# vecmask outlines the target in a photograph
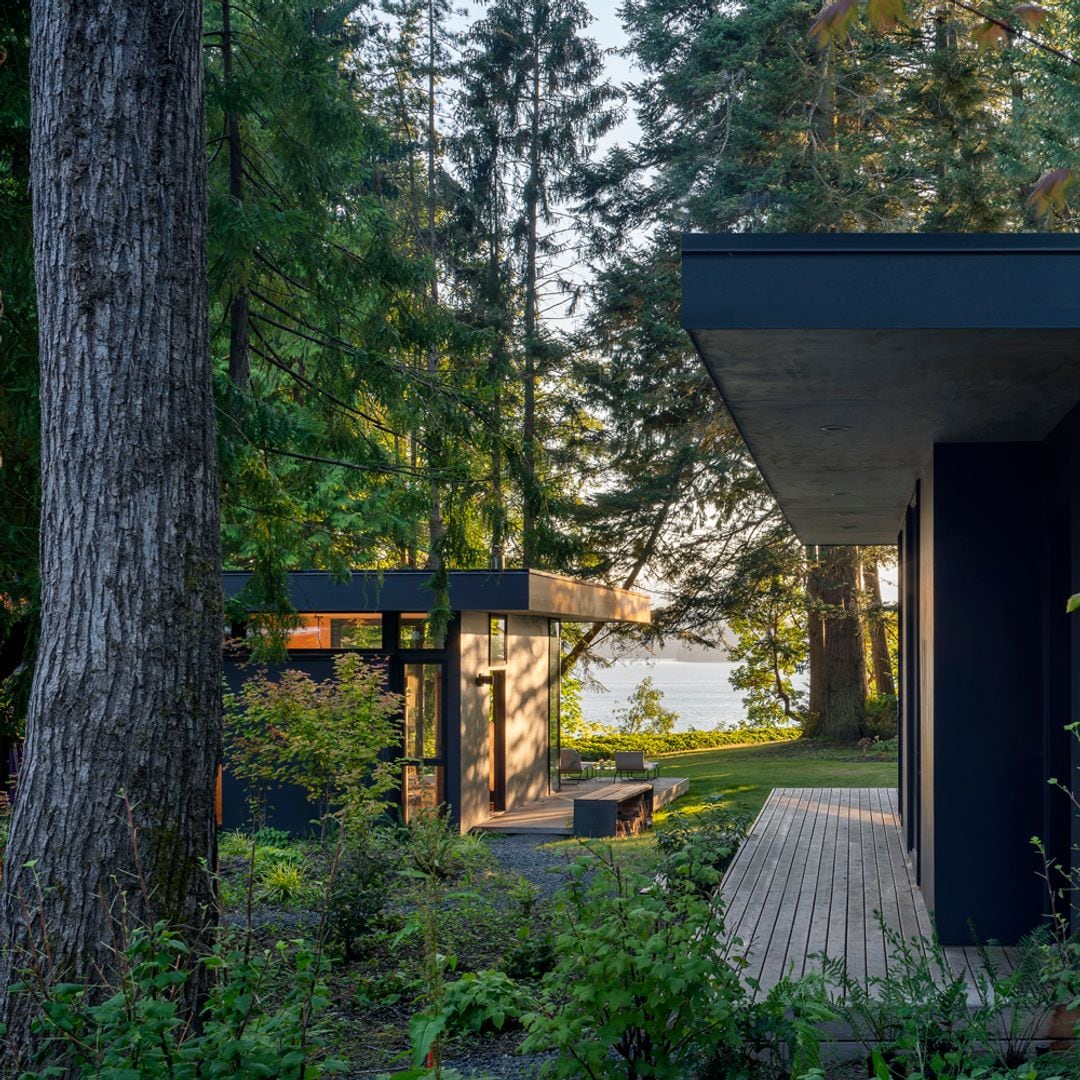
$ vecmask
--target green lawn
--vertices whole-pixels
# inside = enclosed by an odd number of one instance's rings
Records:
[[[881,761],[881,755],[866,756],[858,747],[793,740],[786,742],[689,752],[661,757],[662,776],[687,777],[691,780],[690,792],[656,814],[655,823],[661,826],[671,812],[695,812],[718,803],[742,807],[755,816],[774,787],[879,787],[896,786],[897,764],[894,754]],[[622,865],[646,873],[656,858],[656,847],[648,835],[615,841],[615,850]],[[558,841],[554,846],[571,850],[580,844],[577,840]]]
[[[799,740],[788,742],[700,751],[667,756],[662,759],[662,775],[691,778],[691,792],[674,803],[674,810],[693,811],[720,800],[729,805],[743,807],[756,815],[774,787],[875,787],[896,786],[897,764],[894,754],[884,761],[877,755],[866,757],[858,747],[831,745]]]

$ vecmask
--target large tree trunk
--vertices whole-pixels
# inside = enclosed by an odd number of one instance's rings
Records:
[[[864,555],[862,566],[864,590],[869,596],[873,614],[868,617],[868,633],[870,645],[871,665],[876,693],[881,696],[895,696],[895,688],[886,634],[879,574],[876,560],[871,552]]]
[[[191,0],[85,0],[77,4],[32,0],[32,182],[40,341],[42,437],[41,639],[29,710],[26,753],[5,861],[0,911],[1,941],[13,951],[0,965],[0,993],[28,958],[47,950],[53,978],[95,982],[113,969],[111,913],[120,891],[127,893],[128,923],[162,919],[194,940],[210,916],[215,845],[213,782],[220,754],[221,633],[218,484],[208,341],[206,283],[206,184],[203,139],[201,5]],[[9,1025],[9,1056],[27,1049],[30,1004],[25,994],[2,994],[0,1015]]]
[[[807,548],[807,591],[808,662],[809,668],[808,719],[807,730],[809,734],[820,719],[824,707],[825,645],[825,626],[822,612],[823,598],[822,569],[819,559],[819,549],[815,546]]]
[[[819,554],[825,611],[824,671],[821,712],[812,730],[813,736],[848,741],[860,738],[865,717],[866,679],[863,640],[858,608],[858,549],[853,547],[820,547]]]

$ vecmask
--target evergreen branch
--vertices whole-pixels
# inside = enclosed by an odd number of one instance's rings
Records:
[[[374,417],[348,404],[294,369],[281,359],[254,323],[260,317],[252,315],[252,329],[268,353],[252,348],[267,362],[287,374],[300,384],[330,401],[341,410],[367,423],[386,434],[396,438],[406,438],[404,434],[387,426]]]
[[[1080,67],[1080,60],[1043,40],[999,18],[994,16],[963,0],[948,0],[951,4],[981,18],[990,24],[998,27],[1010,34],[1020,38],[1039,49],[1048,53],[1074,66]]]
[[[338,467],[361,472],[374,472],[382,474],[391,474],[406,475],[416,479],[426,479],[437,477],[452,485],[459,484],[475,484],[479,482],[472,478],[454,479],[453,474],[447,471],[433,470],[417,466],[396,466],[385,464],[371,463],[365,464],[315,455],[310,455],[271,446],[258,448],[263,452],[292,459]]]

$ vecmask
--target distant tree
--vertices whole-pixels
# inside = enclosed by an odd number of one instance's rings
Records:
[[[896,605],[885,605],[882,594],[879,570],[879,564],[895,564],[895,548],[864,547],[859,549],[862,598],[860,605],[867,636],[867,652],[869,672],[876,696],[896,697],[895,666],[895,646],[889,641],[896,638]]]
[[[859,608],[858,548],[849,547],[820,547],[819,552],[819,569],[821,584],[821,611],[824,628],[824,662],[820,713],[810,715],[803,732],[809,736],[849,741],[859,738],[864,724],[867,689],[863,637]]]
[[[632,693],[627,707],[617,710],[615,714],[617,729],[624,734],[638,734],[645,733],[666,734],[672,731],[679,718],[678,713],[662,706],[663,691],[656,687],[651,676],[647,676],[637,686]]]
[[[24,1054],[31,1042],[29,998],[7,990],[28,958],[48,958],[49,978],[97,984],[114,969],[113,923],[122,892],[129,920],[162,921],[193,942],[213,916],[214,772],[220,759],[222,622],[217,460],[208,337],[206,277],[206,165],[203,151],[202,8],[189,0],[166,0],[154,5],[92,0],[78,5],[36,0],[32,6],[31,86],[33,135],[30,165],[40,337],[41,451],[41,641],[30,700],[26,747],[0,893],[0,1016],[7,1025],[7,1061]]]
[[[567,247],[555,225],[559,202],[571,192],[571,182],[598,140],[617,123],[619,94],[604,77],[603,51],[583,32],[592,19],[583,0],[495,0],[471,32],[465,72],[474,103],[466,117],[486,125],[484,161],[501,168],[512,181],[501,185],[510,240],[518,257],[521,312],[521,383],[522,391],[520,476],[522,523],[521,555],[524,566],[538,566],[550,561],[546,499],[550,489],[544,459],[551,433],[542,423],[542,393],[564,351],[544,324],[544,305],[552,299],[544,279],[556,277],[551,260]],[[488,81],[487,92],[478,95],[475,79],[480,71]],[[484,96],[491,117],[480,117],[474,104]]]

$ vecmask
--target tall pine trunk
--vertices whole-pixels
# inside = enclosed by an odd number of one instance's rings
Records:
[[[7,1022],[9,1059],[28,1047],[31,1005],[25,995],[2,993],[27,958],[47,946],[54,978],[93,982],[113,968],[111,908],[124,890],[130,920],[164,920],[193,940],[205,927],[214,893],[205,868],[215,863],[214,776],[220,758],[222,621],[217,469],[207,323],[206,208],[200,4],[187,0],[135,3],[122,0],[32,0],[32,180],[41,373],[41,638],[28,716],[26,748],[0,894],[1,945],[13,950],[0,964],[0,1017]]]
[[[809,721],[807,726],[808,734],[820,718],[824,705],[825,645],[825,626],[822,613],[823,595],[822,572],[819,549],[814,546],[807,548],[807,608],[809,685],[808,702]]]
[[[818,737],[849,741],[859,738],[863,728],[867,690],[863,638],[858,607],[858,549],[853,547],[820,547],[819,554],[824,612],[824,633],[822,695],[821,709],[808,734]]]
[[[527,225],[524,312],[524,403],[522,450],[525,478],[523,497],[523,564],[527,569],[536,565],[539,492],[537,472],[536,393],[538,375],[537,367],[538,247],[540,183],[540,129],[541,81],[539,37],[538,29],[534,30],[531,74],[530,166],[525,195]]]
[[[427,189],[426,196],[428,252],[431,264],[430,302],[433,318],[437,317],[439,305],[439,286],[437,269],[438,251],[437,229],[436,150],[437,131],[436,126],[435,78],[437,57],[434,0],[428,0],[427,11],[428,61],[427,82]],[[427,568],[434,570],[442,568],[445,533],[441,485],[435,477],[429,481],[430,506]],[[433,383],[437,377],[440,358],[438,346],[432,343],[428,351],[428,374]],[[428,432],[429,455],[434,454],[436,459],[433,464],[438,465],[440,455],[435,451],[440,441],[438,430]]]
[[[895,696],[896,691],[887,641],[879,574],[876,560],[871,552],[865,552],[862,562],[862,568],[864,591],[868,594],[873,614],[867,618],[871,665],[876,694],[883,696]]]

